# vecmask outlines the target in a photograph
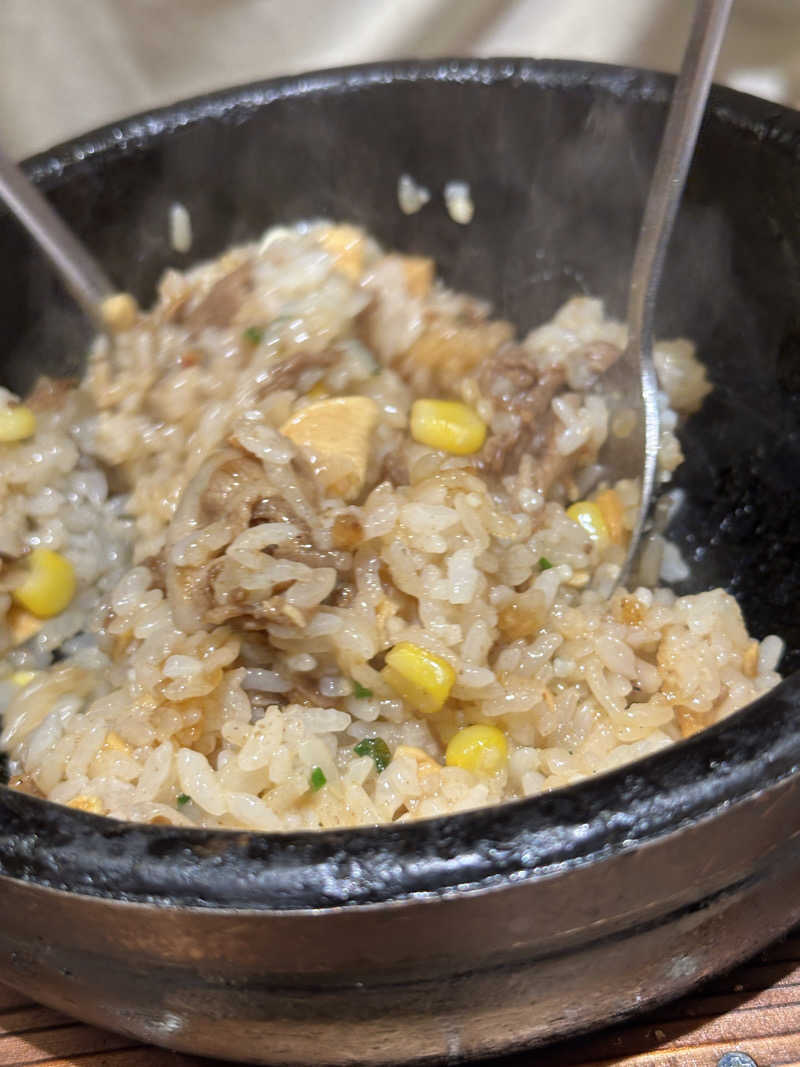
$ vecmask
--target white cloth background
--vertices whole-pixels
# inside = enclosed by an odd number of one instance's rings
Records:
[[[202,91],[284,73],[383,58],[456,54],[573,57],[672,69],[677,65],[692,9],[692,0],[0,0],[0,138],[14,155],[23,156],[109,120]],[[800,0],[737,0],[717,76],[763,95],[792,101],[800,99]]]

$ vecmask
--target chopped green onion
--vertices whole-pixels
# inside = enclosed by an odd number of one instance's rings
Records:
[[[542,556],[539,560],[538,564],[540,571],[545,571],[551,569],[553,565],[546,557]]]
[[[190,796],[184,793],[180,793],[176,798],[176,802],[179,807],[182,807],[190,801]]]
[[[379,774],[388,766],[391,761],[391,755],[388,747],[385,741],[379,737],[373,737],[371,738],[365,738],[354,746],[354,752],[359,756],[370,756],[374,761]]]
[[[318,765],[312,768],[309,779],[310,787],[313,792],[316,792],[326,784],[327,780],[323,771]]]
[[[368,699],[373,697],[373,691],[356,681],[353,686],[353,695],[358,699]]]
[[[250,326],[243,331],[243,337],[248,341],[255,345],[259,344],[264,336],[264,332],[263,328],[256,326]]]

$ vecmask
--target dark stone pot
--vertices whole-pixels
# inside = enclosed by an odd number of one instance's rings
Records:
[[[688,495],[673,532],[693,562],[693,589],[719,583],[735,591],[755,635],[775,631],[787,638],[786,681],[760,702],[664,753],[564,791],[490,809],[395,828],[284,835],[194,831],[116,823],[0,788],[0,974],[22,991],[80,1018],[179,1049],[258,1063],[380,1063],[482,1055],[528,1046],[609,1021],[676,995],[762,946],[800,919],[800,676],[790,673],[800,664],[800,515],[800,115],[718,88],[714,90],[668,263],[659,333],[695,337],[716,389],[683,432],[688,459],[678,478]],[[435,256],[448,282],[487,296],[524,330],[578,290],[596,293],[621,315],[636,229],[672,82],[664,75],[574,63],[498,60],[395,64],[316,74],[227,91],[122,122],[30,160],[28,170],[121,284],[148,302],[161,269],[187,261],[168,249],[165,216],[172,200],[189,206],[196,236],[191,259],[212,255],[278,221],[322,214],[366,225],[387,244]],[[75,373],[86,342],[83,323],[16,225],[0,217],[3,379],[23,390],[39,371]],[[438,193],[454,177],[470,181],[477,210],[473,224],[460,228],[447,217]],[[397,209],[396,181],[404,171],[437,192],[437,200],[409,219]]]

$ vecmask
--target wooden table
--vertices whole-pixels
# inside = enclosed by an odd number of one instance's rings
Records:
[[[800,1066],[800,927],[792,935],[728,975],[705,985],[699,992],[624,1025],[502,1061],[502,1067],[643,1067],[716,1067],[727,1052],[747,1052],[759,1067]],[[133,1040],[90,1027],[34,1003],[4,986],[0,986],[0,1067],[22,1067],[33,1064],[50,1067],[208,1067],[209,1061],[140,1045]],[[501,1067],[498,1061],[482,1067]]]

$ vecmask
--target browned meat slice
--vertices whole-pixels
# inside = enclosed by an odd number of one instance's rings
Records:
[[[291,524],[294,533],[284,541],[265,550],[271,557],[302,563],[311,568],[326,568],[338,574],[352,566],[349,554],[320,546],[303,514],[309,514],[316,499],[316,485],[303,460],[297,457],[290,465],[291,479],[284,485],[275,484],[264,464],[238,447],[227,447],[211,455],[188,485],[169,530],[166,549],[165,582],[176,625],[187,632],[232,621],[243,630],[262,629],[271,622],[303,626],[314,610],[297,611],[283,596],[291,581],[266,596],[248,588],[229,585],[227,551],[232,542],[249,528],[266,523]]]
[[[252,282],[252,268],[249,261],[241,264],[215,282],[207,293],[193,306],[182,303],[175,307],[175,318],[195,332],[208,327],[226,327],[231,325],[237,313],[250,291]]]
[[[275,558],[290,560],[303,563],[309,566],[332,566],[338,569],[347,565],[347,557],[341,552],[316,548],[309,524],[294,513],[289,503],[282,496],[275,496],[259,500],[252,509],[249,526],[257,525],[262,522],[283,522],[290,523],[297,528],[298,532],[288,543],[276,546],[271,553]]]
[[[546,417],[553,397],[564,384],[565,376],[561,368],[539,369],[525,350],[517,344],[507,344],[481,366],[477,382],[483,394],[491,399],[496,408],[517,416],[520,428],[489,435],[475,463],[479,470],[496,475],[506,473],[516,468],[523,454],[527,453],[537,458],[545,451],[553,420]]]
[[[278,559],[284,559],[304,564],[311,567],[333,567],[339,571],[346,569],[349,565],[349,557],[344,553],[331,550],[323,550],[314,547],[307,526],[305,531],[286,545],[278,546],[273,550],[272,555]]]
[[[226,588],[223,595],[215,583],[221,576],[225,553],[233,541],[250,527],[266,523],[292,524],[292,536],[268,549],[273,558],[293,561],[314,568],[329,568],[337,572],[346,571],[351,564],[350,554],[320,546],[310,525],[318,500],[317,480],[309,463],[300,453],[294,457],[280,486],[263,463],[231,439],[229,446],[212,453],[187,486],[169,528],[162,575],[157,567],[152,567],[156,581],[165,586],[177,626],[187,632],[233,620],[243,629],[260,629],[273,620],[301,626],[306,620],[304,615],[286,603],[279,590],[274,597],[259,598],[243,589]],[[274,362],[260,384],[261,395],[295,384],[299,376],[310,367],[326,367],[339,356],[333,348],[322,353],[303,352]],[[178,565],[175,554],[184,552],[190,540],[194,546],[190,563]]]
[[[260,394],[264,396],[273,391],[291,388],[296,384],[298,379],[303,372],[313,367],[324,369],[334,363],[342,354],[332,347],[319,353],[309,352],[299,352],[293,355],[278,359],[270,367],[260,385]]]
[[[149,556],[142,560],[140,565],[147,568],[152,573],[152,588],[165,589],[166,567],[166,563],[163,551],[155,555]]]
[[[263,514],[275,513],[276,506],[269,498],[263,499],[264,483],[264,474],[262,466],[256,459],[232,449],[218,455],[205,487],[198,499],[198,511],[196,518],[199,526],[206,526],[215,521],[227,519],[239,533],[249,525],[254,510],[257,506]],[[284,509],[279,509],[280,521],[290,521]]]
[[[527,426],[518,432],[490,435],[476,463],[483,472],[499,475],[515,470],[524,454],[530,454],[535,460],[535,486],[546,495],[553,485],[561,479],[574,459],[558,452],[555,441],[557,428],[555,416],[548,410],[536,424]]]
[[[393,486],[407,485],[409,481],[409,470],[408,461],[404,451],[399,447],[388,451],[383,459],[379,473],[378,481],[390,481]]]
[[[215,595],[214,580],[219,574],[219,564],[209,566],[206,577],[210,603],[203,617],[203,624],[210,626],[222,625],[229,622],[244,630],[262,630],[271,622],[293,625],[304,625],[308,619],[299,612],[293,612],[279,594],[265,599],[256,600],[244,588],[236,588],[225,595],[224,600]]]
[[[562,368],[549,368],[541,370],[534,364],[529,354],[519,344],[505,344],[481,366],[478,376],[478,383],[483,394],[488,397],[503,410],[518,414],[525,423],[530,423],[546,410],[558,389],[564,384],[565,376]]]
[[[555,445],[556,421],[550,410],[551,401],[566,383],[566,375],[562,368],[538,368],[524,349],[515,343],[504,346],[480,368],[478,382],[482,392],[491,399],[497,409],[516,415],[519,421],[519,429],[490,434],[476,460],[477,469],[498,475],[516,470],[523,455],[530,454],[537,462],[537,485],[545,494],[554,483],[562,478],[579,456],[563,457],[557,451]],[[599,341],[585,345],[579,355],[588,362],[594,377],[599,377],[620,357],[621,351],[617,346]]]
[[[548,412],[544,419],[541,434],[535,454],[536,458],[535,477],[536,487],[546,496],[554,484],[562,480],[576,461],[576,455],[566,456],[558,450],[556,445],[557,421],[552,412]]]
[[[297,704],[313,707],[338,707],[338,699],[323,696],[316,687],[311,679],[302,675],[297,674],[292,677],[292,687],[286,698],[288,703]]]

